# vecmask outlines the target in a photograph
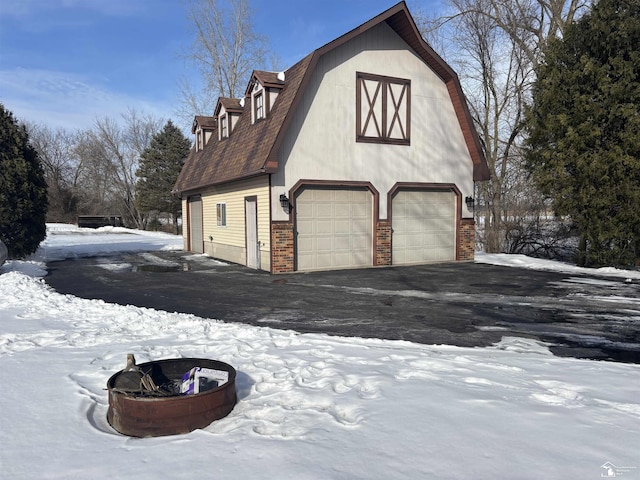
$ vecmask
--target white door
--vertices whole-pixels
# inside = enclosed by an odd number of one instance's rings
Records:
[[[367,189],[341,189],[307,188],[297,197],[295,206],[296,222],[296,248],[297,270],[302,271],[372,266],[373,224],[373,196]]]
[[[455,260],[456,244],[456,196],[453,191],[400,191],[392,200],[392,261],[393,265],[427,263],[431,262]]]
[[[189,231],[190,251],[198,253],[204,253],[203,234],[203,221],[202,200],[200,196],[188,197],[189,215]]]
[[[257,199],[253,197],[245,199],[246,238],[247,266],[251,268],[258,269],[260,266],[258,237],[257,230]]]

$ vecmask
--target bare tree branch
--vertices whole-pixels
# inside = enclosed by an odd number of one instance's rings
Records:
[[[255,32],[252,22],[252,11],[250,7],[250,0],[190,0],[189,5],[188,18],[194,30],[194,40],[187,57],[190,63],[196,67],[200,74],[202,87],[198,88],[188,79],[182,79],[179,85],[182,106],[178,113],[183,120],[191,120],[194,115],[210,115],[215,106],[211,100],[220,97],[236,98],[241,95],[252,70],[264,67],[269,50],[267,39]]]

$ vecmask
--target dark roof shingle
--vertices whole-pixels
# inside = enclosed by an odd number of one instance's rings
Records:
[[[264,120],[251,124],[251,115],[240,115],[236,125],[228,138],[219,141],[215,135],[206,145],[200,152],[192,149],[178,178],[174,187],[174,192],[182,192],[199,189],[234,180],[271,172],[273,171],[268,164],[274,145],[300,87],[313,55],[309,55],[285,72],[286,82],[270,112]],[[238,100],[237,106],[241,107]]]

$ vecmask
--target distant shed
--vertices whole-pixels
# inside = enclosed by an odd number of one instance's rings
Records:
[[[121,227],[124,225],[121,216],[114,215],[92,216],[84,215],[78,217],[77,223],[78,227],[91,228],[98,228],[106,226]]]

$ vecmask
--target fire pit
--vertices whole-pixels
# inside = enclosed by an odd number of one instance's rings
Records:
[[[143,437],[182,434],[207,426],[213,421],[224,417],[230,413],[236,402],[235,380],[237,371],[228,364],[219,361],[199,358],[180,358],[154,361],[137,365],[133,364],[113,375],[107,382],[109,405],[107,416],[108,422],[114,429],[123,434],[136,437]],[[193,387],[188,394],[180,393],[184,375],[199,369],[217,372],[229,380],[218,383],[203,384],[202,388],[207,390],[193,393]],[[154,388],[144,388],[141,383],[151,384]]]

